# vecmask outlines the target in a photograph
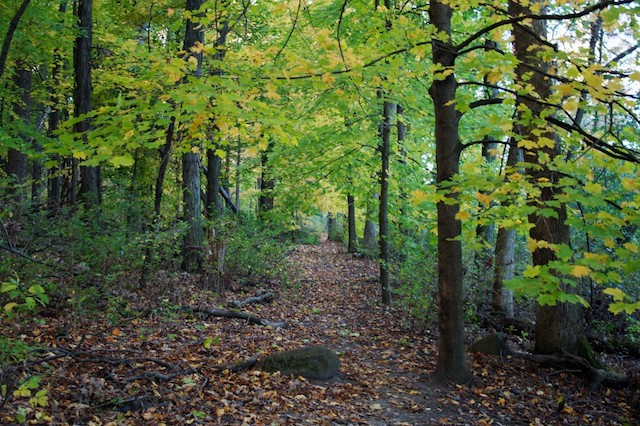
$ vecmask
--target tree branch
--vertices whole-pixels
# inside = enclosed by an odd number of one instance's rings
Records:
[[[14,16],[11,20],[3,43],[2,49],[0,53],[0,78],[3,75],[6,67],[6,61],[8,56],[9,48],[18,25],[19,21],[26,10],[31,0],[23,0],[19,8]]]

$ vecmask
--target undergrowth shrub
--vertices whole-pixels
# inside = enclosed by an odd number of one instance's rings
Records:
[[[241,213],[237,215],[226,215],[209,225],[216,231],[216,239],[224,242],[226,249],[225,256],[226,274],[239,284],[255,284],[264,279],[286,280],[287,269],[286,256],[292,245],[302,243],[318,243],[319,236],[299,230],[289,230],[273,221],[266,223],[254,216]]]
[[[395,243],[397,247],[401,247],[401,251],[395,253],[392,263],[394,280],[394,292],[398,301],[408,312],[411,317],[422,325],[436,320],[437,316],[437,252],[425,241],[421,241],[414,237],[401,236],[396,238]]]

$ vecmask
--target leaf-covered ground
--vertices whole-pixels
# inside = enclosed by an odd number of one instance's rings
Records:
[[[67,312],[51,312],[48,318],[28,324],[9,324],[2,332],[44,347],[35,360],[11,371],[4,369],[4,382],[10,385],[35,375],[44,379],[32,392],[1,399],[0,424],[15,424],[19,409],[34,424],[141,424],[158,425],[207,424],[438,425],[525,425],[588,424],[601,425],[634,424],[626,391],[606,388],[588,389],[586,380],[569,372],[542,367],[525,360],[469,354],[469,360],[474,376],[474,386],[441,385],[429,378],[436,364],[436,330],[416,330],[397,308],[386,308],[378,304],[377,263],[347,255],[339,244],[326,242],[316,246],[299,246],[290,255],[291,281],[268,289],[278,292],[274,302],[246,305],[243,309],[266,319],[287,321],[286,329],[247,324],[244,320],[209,317],[177,308],[186,305],[212,308],[245,295],[226,293],[224,301],[203,290],[195,278],[184,274],[175,278],[160,275],[150,282],[147,289],[123,294],[130,306],[106,306],[104,315],[81,316]],[[328,381],[315,381],[252,370],[234,373],[219,368],[254,356],[310,345],[323,345],[338,351],[342,362],[339,377]],[[38,389],[44,389],[45,408],[31,400]]]

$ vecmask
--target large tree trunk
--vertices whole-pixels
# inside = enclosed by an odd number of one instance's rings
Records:
[[[76,38],[74,51],[75,85],[74,100],[76,117],[88,114],[92,109],[91,55],[92,43],[92,0],[78,0],[77,7],[77,13],[79,24],[79,33]],[[80,187],[79,191],[84,201],[89,204],[97,204],[101,203],[100,180],[100,172],[99,167],[80,166]],[[85,118],[74,125],[74,131],[82,135],[83,141],[87,143],[88,132],[90,128],[90,120]]]
[[[439,309],[438,313],[439,329],[437,375],[442,378],[451,379],[459,383],[468,382],[472,379],[466,361],[463,309],[464,303],[462,281],[463,277],[462,270],[461,222],[456,217],[459,210],[458,195],[445,189],[438,188],[447,192],[450,203],[441,202],[437,203]],[[429,91],[434,102],[437,175],[438,186],[454,177],[459,171],[460,154],[462,146],[458,135],[460,115],[455,108],[455,95],[457,84],[454,74],[450,74],[443,79],[435,79]],[[454,67],[456,54],[451,42],[451,28],[452,10],[450,6],[439,1],[432,1],[430,5],[429,16],[438,33],[447,36],[447,40],[433,40],[432,45],[434,63],[444,68]]]
[[[204,254],[204,231],[202,223],[200,169],[200,154],[190,151],[182,155],[183,215],[184,219],[187,224],[187,229],[183,243],[183,256],[182,269],[188,271],[201,271]],[[183,50],[197,59],[196,77],[200,77],[202,73],[202,53],[193,52],[191,48],[198,44],[204,44],[204,33],[201,25],[187,18]],[[186,11],[193,12],[199,10],[204,0],[186,0]]]
[[[183,213],[184,219],[187,224],[187,229],[183,243],[183,256],[182,269],[186,271],[196,272],[202,270],[202,265],[204,253],[204,231],[201,216],[200,175],[199,169],[200,157],[197,153],[190,152],[182,155],[183,181]]]
[[[355,202],[354,197],[351,193],[347,195],[348,207],[348,215],[347,219],[348,227],[348,253],[355,253],[357,249],[356,219],[355,216]]]
[[[367,209],[365,221],[363,241],[363,247],[368,250],[373,251],[376,249],[377,235],[377,228],[376,223],[374,217],[376,213],[376,203],[378,199],[378,193],[374,191],[371,197],[367,201]]]
[[[527,118],[518,125],[519,133],[522,138],[536,143],[542,136],[548,140],[556,140],[554,146],[538,146],[525,150],[524,157],[528,178],[534,186],[543,181],[547,183],[539,187],[540,194],[530,203],[539,209],[550,208],[555,211],[555,215],[542,215],[538,210],[529,215],[528,219],[532,227],[529,233],[530,238],[535,241],[544,241],[550,244],[570,244],[569,228],[566,222],[567,214],[565,205],[550,204],[555,198],[556,185],[559,179],[558,174],[549,169],[548,165],[561,151],[555,134],[546,128],[540,115],[545,111],[543,105],[533,99],[547,100],[551,93],[551,81],[543,74],[551,66],[539,57],[543,50],[539,40],[546,38],[546,22],[539,20],[534,20],[529,23],[515,25],[513,30],[515,54],[519,62],[516,73],[521,80],[525,79],[535,92],[535,97],[520,97],[516,102],[527,109],[519,114],[527,114]],[[536,335],[535,352],[543,354],[562,352],[583,356],[593,362],[593,355],[585,336],[580,305],[560,302],[553,306],[539,304],[536,311]],[[554,251],[549,248],[537,248],[532,251],[533,265],[544,266],[557,259]],[[533,13],[530,9],[510,0],[509,12],[512,17]],[[575,292],[569,285],[562,285],[563,292]],[[541,153],[549,159],[543,162],[539,160]],[[539,71],[531,72],[531,65]]]

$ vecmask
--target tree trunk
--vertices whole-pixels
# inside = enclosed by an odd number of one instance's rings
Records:
[[[268,155],[271,147],[271,143],[270,141],[266,149],[261,156],[261,168],[260,189],[260,193],[258,201],[258,210],[260,215],[264,217],[264,213],[268,212],[273,209],[274,205],[273,190],[275,186],[275,180],[269,177],[268,162]]]
[[[200,179],[199,167],[200,157],[197,153],[189,152],[182,155],[183,189],[183,213],[184,219],[187,224],[187,229],[183,243],[183,256],[182,269],[186,271],[196,272],[201,270],[202,266],[204,251],[204,230],[202,225],[201,214]]]
[[[459,383],[469,382],[472,378],[466,362],[463,308],[464,304],[462,280],[462,248],[460,239],[461,231],[461,222],[455,217],[459,211],[458,195],[440,187],[440,191],[447,191],[446,196],[451,200],[447,203],[441,201],[437,204],[439,309],[438,313],[439,327],[437,374],[440,378],[453,380]],[[455,95],[457,84],[454,74],[450,74],[443,79],[435,79],[429,91],[434,102],[437,175],[438,186],[454,177],[459,171],[461,144],[459,138],[459,126],[460,114],[455,109]],[[430,5],[429,16],[438,33],[446,36],[446,40],[434,39],[432,45],[434,64],[445,68],[453,68],[456,57],[456,53],[451,41],[451,30],[452,10],[450,6],[439,1],[432,1]]]
[[[209,220],[219,216],[222,212],[222,206],[219,195],[220,187],[221,158],[215,153],[218,147],[216,147],[207,150],[207,159],[208,163],[207,168],[207,191],[206,209]]]
[[[375,204],[376,204],[378,197],[378,193],[374,192],[367,202],[367,210],[365,222],[363,242],[363,247],[373,252],[376,248],[377,242],[377,228],[374,217],[376,212]]]
[[[61,119],[61,111],[63,110],[64,94],[60,94],[61,80],[61,68],[63,61],[61,47],[56,47],[54,51],[52,73],[51,71],[50,96],[52,108],[49,118],[49,137],[54,137],[59,127]],[[60,209],[62,200],[62,180],[60,171],[61,159],[57,154],[55,157],[56,165],[52,167],[48,170],[48,183],[47,206],[50,211],[57,215]],[[59,11],[61,22],[66,11],[67,4],[66,0],[61,0],[59,7]]]
[[[26,183],[29,175],[28,162],[28,156],[20,149],[12,147],[8,151],[6,169],[7,175],[14,180],[13,185],[9,186],[8,192],[12,197],[14,204],[18,210],[27,197],[27,190]],[[29,125],[31,112],[31,103],[32,71],[22,64],[18,64],[14,77],[14,82],[16,86],[20,91],[20,97],[19,101],[15,103],[13,107],[16,114],[20,118],[24,125]],[[26,138],[24,135],[21,139],[21,143],[26,147]]]
[[[235,176],[235,204],[238,210],[240,210],[240,200],[241,184],[240,173],[242,146],[239,138],[238,140],[236,153]]]
[[[347,220],[348,224],[348,253],[355,253],[357,250],[357,238],[356,229],[355,206],[355,202],[354,197],[351,193],[347,195],[348,207],[348,216]]]
[[[156,180],[154,202],[154,210],[156,218],[161,217],[161,209],[163,190],[163,185],[170,157],[171,148],[174,136],[175,126],[175,118],[172,117],[165,136],[165,144],[159,151],[161,159]]]
[[[392,121],[395,114],[396,105],[387,101],[383,101],[383,120],[381,124],[381,138],[379,146],[379,150],[381,158],[381,166],[379,178],[380,189],[379,208],[379,248],[381,302],[386,305],[391,304],[390,257],[388,206],[389,184],[389,164]]]
[[[4,38],[2,48],[0,51],[0,78],[3,75],[6,68],[6,63],[8,55],[10,45],[13,39],[14,34],[18,26],[20,20],[22,16],[26,10],[31,0],[23,0],[20,6],[11,20],[8,27],[7,32]]]
[[[92,45],[92,0],[78,0],[76,12],[79,24],[79,32],[75,42],[74,56],[75,78],[75,90],[74,94],[75,118],[89,113],[92,109],[91,53]],[[80,193],[84,202],[90,205],[100,204],[101,200],[99,167],[80,166]],[[74,125],[74,131],[82,136],[83,142],[87,144],[88,132],[90,128],[90,121],[87,117]]]
[[[342,238],[343,234],[338,220],[340,215],[334,217],[333,213],[329,212],[327,216],[327,224],[328,240],[333,241],[342,242]]]
[[[193,272],[202,270],[204,255],[204,232],[201,214],[200,154],[190,151],[182,155],[183,217],[188,226],[183,243],[183,256],[182,269]],[[200,77],[202,73],[202,54],[191,50],[198,44],[204,44],[204,33],[201,24],[187,18],[183,50],[197,59],[196,77]],[[200,10],[204,0],[186,0],[186,11],[193,12]]]
[[[517,234],[515,230],[502,227],[498,231],[496,240],[495,251],[495,258],[494,275],[491,304],[494,315],[506,317],[510,319],[514,317],[513,297],[513,292],[505,288],[504,281],[514,278],[515,262],[515,242]],[[522,150],[515,146],[510,146],[506,165],[508,169],[515,167],[518,162],[522,161]]]
[[[561,151],[555,134],[547,129],[540,115],[545,111],[543,105],[530,98],[520,97],[517,101],[518,105],[526,107],[525,111],[519,110],[521,115],[526,114],[526,119],[518,127],[518,133],[522,138],[536,143],[541,137],[557,141],[552,148],[547,145],[526,149],[524,153],[526,172],[531,183],[535,185],[543,181],[549,183],[539,187],[540,195],[529,202],[537,208],[550,208],[555,210],[555,215],[543,215],[536,211],[527,217],[532,227],[529,233],[530,238],[535,241],[544,241],[550,244],[570,244],[570,233],[566,220],[567,216],[566,205],[553,203],[555,196],[555,187],[559,179],[558,174],[549,169],[548,165]],[[542,354],[565,352],[587,358],[590,362],[594,362],[594,357],[585,336],[580,306],[559,301],[555,306],[538,305],[536,311],[536,331],[535,352]],[[513,30],[515,55],[520,62],[515,72],[521,81],[525,80],[534,90],[536,99],[547,100],[551,93],[551,81],[542,72],[549,70],[550,65],[537,56],[544,51],[539,41],[546,38],[546,22],[539,20],[534,20],[529,23],[515,25]],[[549,248],[536,248],[532,254],[534,266],[544,266],[557,259],[554,251]],[[510,0],[509,12],[512,17],[533,13],[530,9]],[[571,292],[575,291],[568,285],[562,285],[563,291]],[[540,153],[546,155],[549,159],[543,162],[539,160]],[[541,71],[531,72],[531,67],[526,65],[532,65]]]

